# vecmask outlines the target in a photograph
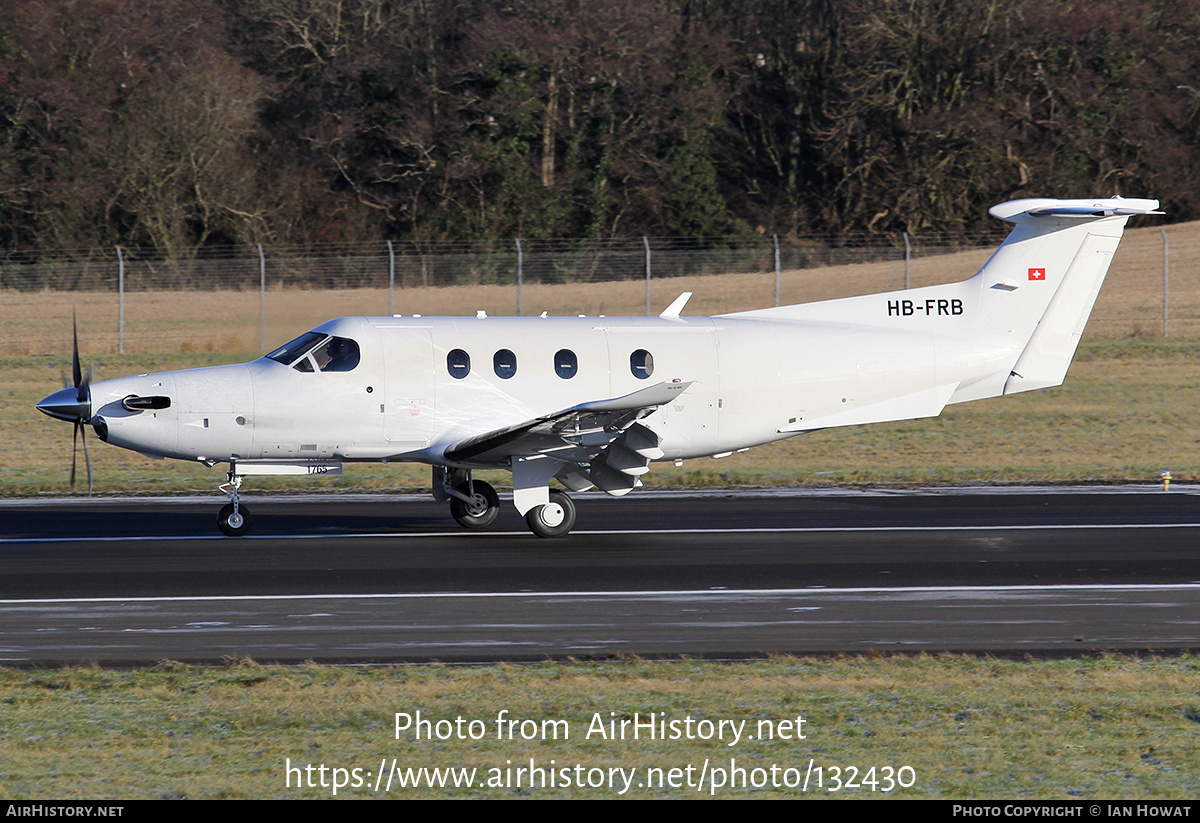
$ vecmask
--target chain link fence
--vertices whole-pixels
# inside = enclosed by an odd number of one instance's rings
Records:
[[[0,256],[0,340],[10,354],[60,355],[70,351],[71,314],[78,316],[81,346],[88,354],[217,351],[258,354],[333,316],[386,314],[461,315],[485,311],[490,315],[637,315],[658,313],[683,290],[695,293],[686,314],[715,314],[964,280],[976,271],[1007,233],[999,228],[988,235],[884,238],[867,236],[724,239],[631,239],[607,242],[514,240],[492,245],[463,243],[416,246],[398,243],[326,247],[261,246],[251,251],[216,250],[188,260],[141,259],[122,249],[65,252],[39,258],[14,252]],[[1090,335],[1200,337],[1200,234],[1191,226],[1128,230],[1088,329]]]

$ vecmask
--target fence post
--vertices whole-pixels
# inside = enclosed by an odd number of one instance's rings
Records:
[[[643,241],[645,249],[645,269],[646,291],[645,301],[646,303],[646,317],[651,316],[651,251],[647,236],[643,236]]]
[[[119,263],[118,280],[119,308],[118,313],[118,354],[124,354],[124,281],[125,270],[123,254],[119,244],[116,248]]]
[[[395,315],[394,304],[395,259],[393,242],[388,239],[387,244],[389,255],[389,315]]]
[[[1163,334],[1164,338],[1168,337],[1168,322],[1169,318],[1168,314],[1169,300],[1169,242],[1166,235],[1165,229],[1160,229],[1163,248]]]
[[[779,307],[781,300],[781,263],[779,239],[777,234],[773,235],[774,253],[775,277],[775,286],[774,303],[775,307]]]
[[[257,243],[257,247],[260,263],[260,312],[259,347],[260,351],[265,351],[266,325],[265,300],[266,279],[265,274],[265,260],[262,245]]]
[[[516,238],[517,264],[517,312],[518,316],[523,316],[523,255],[520,238]]]
[[[909,289],[911,285],[910,276],[911,254],[911,246],[908,232],[904,232],[903,234],[905,245],[905,290]]]

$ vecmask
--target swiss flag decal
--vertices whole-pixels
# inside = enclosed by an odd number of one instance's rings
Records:
[[[1046,277],[1046,272],[1045,268],[1028,268],[1028,279],[1031,281],[1044,281]]]

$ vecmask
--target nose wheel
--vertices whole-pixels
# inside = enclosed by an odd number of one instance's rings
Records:
[[[235,511],[234,503],[229,503],[222,508],[218,516],[218,528],[226,535],[232,537],[239,537],[249,532],[252,524],[252,519],[249,509],[243,505],[239,505]]]
[[[543,538],[552,538],[564,536],[569,533],[575,524],[576,512],[574,504],[568,495],[553,488],[549,493],[549,503],[530,509],[525,516],[528,527],[536,535]]]
[[[239,490],[244,478],[236,473],[231,469],[227,476],[227,482],[219,487],[229,498],[230,502],[221,509],[218,515],[217,522],[219,530],[224,534],[231,537],[240,537],[249,532],[252,524],[252,519],[249,509],[239,502]]]

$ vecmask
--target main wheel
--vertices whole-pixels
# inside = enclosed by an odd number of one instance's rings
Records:
[[[455,489],[470,498],[467,502],[452,496],[450,505],[452,516],[463,527],[469,529],[481,529],[490,526],[498,516],[500,509],[500,501],[497,493],[491,485],[483,481],[478,480],[460,485]],[[473,485],[474,492],[470,491]]]
[[[249,509],[243,504],[239,504],[237,513],[235,516],[233,503],[228,503],[221,509],[217,520],[220,531],[231,537],[241,536],[249,532],[252,524],[252,519]]]
[[[567,494],[557,490],[551,490],[549,493],[550,503],[529,510],[525,515],[527,524],[533,533],[540,537],[547,538],[561,537],[569,533],[575,524],[576,512],[573,502]]]

